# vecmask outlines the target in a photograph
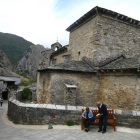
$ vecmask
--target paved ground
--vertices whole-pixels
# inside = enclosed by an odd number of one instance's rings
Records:
[[[92,126],[89,132],[85,132],[84,130],[80,130],[80,126],[73,126],[69,127],[64,125],[55,125],[53,129],[48,129],[48,125],[37,125],[39,126],[33,125],[18,125],[14,124],[7,119],[6,113],[7,105],[7,101],[4,101],[4,103],[2,107],[0,107],[0,140],[92,140],[90,139],[97,140],[140,140],[140,129],[133,129],[122,127],[117,127],[117,131],[115,132],[113,131],[113,127],[111,127],[111,126],[107,128],[107,132],[104,134],[98,132],[97,133],[98,129],[96,126]]]

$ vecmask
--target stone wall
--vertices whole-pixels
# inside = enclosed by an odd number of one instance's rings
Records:
[[[108,107],[109,108],[118,109],[129,110],[133,110],[140,111],[140,78],[134,75],[127,75],[115,76],[115,73],[114,76],[106,75],[107,76],[102,75],[100,78],[99,91],[98,89],[99,100],[105,103]]]
[[[68,106],[67,107],[58,105],[46,104],[25,104],[18,101],[14,99],[10,99],[8,103],[8,117],[15,123],[21,124],[32,125],[50,124],[65,124],[68,122],[76,122],[80,124],[81,112],[81,108],[82,110],[83,106],[82,107]]]
[[[67,105],[69,104],[69,105],[74,105],[75,106],[77,103],[76,102],[77,101],[76,98],[77,98],[77,90],[76,90],[76,87],[74,87],[75,85],[72,85],[71,87],[70,86],[69,87],[66,85],[67,87],[65,88],[65,93],[64,93],[64,104]],[[73,86],[73,87],[72,86]]]
[[[98,19],[99,18],[95,17],[78,28],[70,33],[69,50],[71,55],[71,59],[76,60],[81,60],[81,58],[85,56],[89,58],[93,58],[93,55],[92,50],[96,49],[95,48],[95,45],[98,45],[99,44],[98,39],[96,36],[97,36],[99,31],[98,30],[97,25]]]
[[[113,56],[119,54],[125,54],[126,57],[131,57],[138,56],[140,53],[140,29],[132,26],[129,24],[109,18],[108,17],[98,16],[98,21],[96,25],[96,26],[98,29],[98,42],[99,44],[95,46],[95,50],[93,50],[93,58],[96,58],[97,60],[98,61],[103,60],[106,58],[110,58],[108,57]]]
[[[94,106],[96,104],[97,98],[97,94],[96,92],[98,88],[98,79],[96,75],[95,77],[95,74],[84,73],[72,72],[61,72],[58,71],[54,72],[38,72],[37,99],[38,103],[47,103],[58,104],[62,105],[65,104],[64,102],[65,84],[74,85],[78,86],[77,87],[76,94],[76,105]]]
[[[22,103],[12,98],[10,98],[8,102],[8,118],[17,124],[33,125],[54,124],[67,124],[67,122],[71,122],[80,124],[81,118],[81,111],[83,108],[83,106],[65,106],[49,104],[28,104]],[[116,124],[119,125],[131,127],[136,127],[140,128],[139,121],[140,123],[140,111],[136,111],[118,110],[114,110],[115,115],[116,119]],[[88,107],[92,110],[98,109],[95,107]]]
[[[79,27],[75,30],[70,33],[70,47],[69,47],[72,59],[75,60],[81,60],[81,58],[85,56],[86,57],[93,59],[94,62],[98,62],[115,55],[121,54],[123,53],[127,57],[131,57],[138,56],[140,53],[140,29],[132,26],[126,23],[106,17],[100,16],[99,15],[94,18],[83,24],[83,25]]]
[[[23,100],[22,99],[22,91],[17,91],[19,92],[15,93],[16,99],[19,101]]]
[[[140,122],[140,116],[132,116],[131,114],[123,115],[124,114],[121,115],[117,114],[115,115],[116,119],[116,125],[124,127],[125,126],[126,126],[130,128],[140,128],[140,124],[139,126]]]
[[[39,73],[41,72],[38,72],[37,79],[37,89],[36,94],[37,92],[36,96],[37,94],[37,102],[40,103],[50,103],[50,93],[51,95],[50,91],[50,88],[51,84],[50,86],[51,82],[51,73],[43,72]]]
[[[56,64],[61,63],[65,60],[69,60],[70,58],[69,53],[67,52],[63,52],[63,53],[53,57],[52,64]]]
[[[39,69],[42,69],[48,67],[50,64],[50,56],[52,52],[53,54],[54,50],[50,49],[46,49],[46,50],[41,52],[42,58],[40,61],[39,65]]]
[[[78,86],[77,87],[76,92],[76,101],[71,101],[70,105],[94,106],[96,105],[96,101],[100,100],[102,102],[107,105],[108,108],[116,109],[140,111],[140,77],[133,74],[123,74],[118,76],[114,74],[110,75],[97,75],[100,77],[96,77],[98,76],[93,74],[74,73],[56,72],[46,73],[41,72],[41,73],[38,79],[40,81],[38,85],[37,98],[38,103],[47,103],[63,105],[65,104],[65,100],[70,103],[70,98],[66,100],[64,94],[65,96],[66,89],[65,84],[74,85]],[[75,104],[71,103],[75,102]]]

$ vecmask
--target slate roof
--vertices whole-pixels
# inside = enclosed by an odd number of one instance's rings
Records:
[[[54,65],[50,66],[45,69],[37,70],[39,71],[43,71],[56,70],[59,71],[57,70],[62,71],[67,71],[80,72],[84,72],[95,73],[97,70],[93,67],[84,61],[78,61],[70,60],[66,60],[68,61],[63,61],[65,62],[61,63]]]
[[[61,63],[54,65],[48,67],[43,69],[37,70],[40,71],[53,71],[51,70],[58,71],[67,71],[80,72],[84,72],[95,73],[99,70],[107,69],[105,70],[114,69],[136,69],[140,68],[140,58],[136,57],[132,58],[127,58],[123,55],[118,55],[116,56],[115,56],[108,58],[104,61],[99,62],[98,64],[94,64],[90,59],[85,58],[84,57],[82,61],[68,60],[67,60],[62,63]]]
[[[103,66],[100,66],[99,69],[135,69],[140,68],[140,58],[135,58],[137,57],[133,58],[124,58],[118,59],[114,61],[112,61],[112,62],[107,64]]]
[[[15,85],[17,85],[21,82],[21,78],[20,77],[16,77],[4,76],[0,76],[0,80],[2,80],[8,82],[15,82]]]
[[[66,31],[70,31],[70,32],[77,28],[87,21],[88,21],[93,18],[97,16],[98,15],[106,16],[111,18],[112,19],[122,21],[126,23],[134,26],[138,28],[140,28],[140,21],[133,19],[132,18],[118,13],[104,8],[96,6],[97,7],[95,7],[81,17],[67,28]]]
[[[61,48],[56,51],[52,52],[51,57],[50,55],[51,58],[62,53],[67,52],[67,49],[68,45],[65,46]]]

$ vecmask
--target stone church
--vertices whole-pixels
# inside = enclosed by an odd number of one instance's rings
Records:
[[[108,108],[126,110],[131,110],[140,111],[140,43],[140,21],[131,18],[126,16],[104,8],[99,7],[95,7],[81,17],[66,29],[66,31],[70,32],[69,45],[63,46],[58,42],[52,44],[51,49],[41,52],[44,58],[40,64],[40,67],[38,71],[37,84],[37,99],[38,103],[44,103],[62,105],[96,106],[96,101],[100,100],[102,102],[106,104]]]

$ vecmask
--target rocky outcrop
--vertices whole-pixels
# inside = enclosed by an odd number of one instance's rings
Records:
[[[21,79],[21,81],[28,81],[28,79],[23,77],[24,76],[21,76],[12,71],[12,66],[9,60],[5,54],[1,49],[0,51],[0,76],[5,76],[20,77]]]
[[[41,60],[42,58],[43,60],[43,57],[41,53],[41,52],[47,50],[43,47],[45,46],[39,45],[31,45],[30,48],[30,50],[24,54],[23,58],[19,61],[18,62],[14,68],[15,73],[16,72],[18,71],[26,73],[31,77],[34,78],[36,77],[38,67]]]
[[[9,60],[5,54],[1,49],[0,51],[0,68],[2,68],[6,67],[10,69],[12,68],[11,64]]]
[[[7,76],[16,77],[20,77],[22,82],[28,82],[30,80],[26,78],[17,74],[9,69],[5,67],[4,68],[0,68],[0,76]]]

